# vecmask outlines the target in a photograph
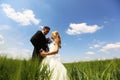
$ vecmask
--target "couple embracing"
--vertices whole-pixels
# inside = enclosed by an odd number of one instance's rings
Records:
[[[61,47],[61,39],[58,31],[53,31],[51,35],[51,39],[53,40],[52,43],[50,39],[45,37],[45,35],[47,35],[49,33],[50,29],[50,27],[46,26],[44,26],[42,30],[43,31],[38,31],[32,36],[31,40],[30,40],[34,47],[34,50],[32,55],[32,59],[38,59],[42,60],[42,64],[44,65],[44,64],[48,66],[49,71],[50,71],[52,72],[50,80],[69,80],[68,77],[66,68],[64,66],[58,58],[56,58],[56,54],[58,54],[59,50]],[[48,43],[50,43],[49,47],[48,48]]]

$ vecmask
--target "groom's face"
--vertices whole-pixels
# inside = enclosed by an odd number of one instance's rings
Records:
[[[44,29],[44,34],[47,35],[48,34],[50,30],[48,29]]]

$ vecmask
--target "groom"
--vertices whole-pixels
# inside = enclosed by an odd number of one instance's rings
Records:
[[[49,51],[48,45],[49,41],[50,40],[46,38],[45,35],[47,35],[49,33],[50,29],[50,27],[46,26],[44,26],[42,30],[43,31],[38,31],[34,34],[30,40],[32,44],[34,47],[33,54],[32,55],[32,59],[38,59],[42,60],[43,56],[42,58],[42,54],[40,54],[41,49],[42,50]]]

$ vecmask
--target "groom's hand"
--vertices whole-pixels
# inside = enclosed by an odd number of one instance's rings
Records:
[[[41,49],[40,54],[42,57],[46,57],[47,55],[45,51],[43,49],[42,51]]]
[[[50,38],[46,38],[46,39],[49,45],[52,41]]]

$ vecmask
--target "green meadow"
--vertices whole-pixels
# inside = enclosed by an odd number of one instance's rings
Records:
[[[105,60],[97,61],[81,62],[65,63],[64,64],[68,72],[68,77],[69,75],[70,80],[120,80],[120,59],[114,59],[110,60]],[[35,61],[29,60],[17,60],[9,59],[5,57],[0,57],[0,80],[49,80],[50,76],[51,73],[46,71],[46,67],[45,67],[41,70],[40,71],[41,67],[40,62],[36,60]]]

